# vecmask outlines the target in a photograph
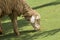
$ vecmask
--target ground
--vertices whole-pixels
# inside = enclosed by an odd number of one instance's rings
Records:
[[[2,23],[3,27],[4,35],[0,36],[0,40],[60,40],[60,0],[26,0],[29,5],[38,12],[40,13],[41,17],[41,26],[40,31],[35,32],[33,31],[33,27],[22,17],[18,17],[18,23],[19,27],[18,25],[19,29],[19,32],[21,32],[20,36],[16,36],[13,31],[13,27],[12,26],[9,18],[5,17],[2,19],[2,21],[3,25]]]

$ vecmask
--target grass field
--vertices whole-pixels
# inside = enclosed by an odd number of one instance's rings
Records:
[[[18,17],[18,23],[19,27],[18,25],[19,29],[20,33],[21,32],[20,36],[17,37],[17,35],[16,37],[13,31],[13,26],[11,24],[10,19],[5,17],[2,19],[3,27],[4,35],[2,36],[0,36],[0,40],[60,40],[60,0],[26,0],[29,5],[38,12],[40,13],[41,17],[41,29],[40,27],[41,30],[37,32],[33,32],[33,27],[25,20],[21,17]]]

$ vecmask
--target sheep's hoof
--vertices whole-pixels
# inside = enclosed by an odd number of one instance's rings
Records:
[[[16,34],[18,36],[21,34]]]
[[[19,33],[15,33],[16,36],[19,36],[21,34]]]
[[[1,35],[4,33],[0,32],[0,36]]]

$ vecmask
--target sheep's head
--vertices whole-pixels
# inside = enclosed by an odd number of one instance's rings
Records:
[[[39,30],[40,28],[40,19],[38,15],[36,16],[33,15],[30,20],[31,23],[35,30]]]
[[[26,20],[30,21],[30,22],[35,30],[39,30],[40,29],[40,14],[36,12],[35,10],[32,10],[32,11],[28,11],[28,14],[26,14],[26,16],[25,16]],[[28,15],[28,14],[30,14]]]

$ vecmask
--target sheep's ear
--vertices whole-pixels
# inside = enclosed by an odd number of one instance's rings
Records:
[[[36,19],[40,19],[40,16],[36,16]]]

